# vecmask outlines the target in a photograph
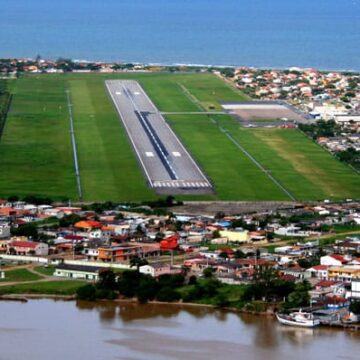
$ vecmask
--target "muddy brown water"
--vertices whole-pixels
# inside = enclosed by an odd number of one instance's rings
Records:
[[[173,359],[257,359],[275,360],[284,359],[296,360],[327,359],[355,360],[360,358],[360,334],[337,329],[306,329],[285,327],[280,325],[272,318],[260,316],[242,315],[207,308],[152,304],[145,305],[129,304],[97,303],[45,300],[32,300],[26,303],[5,301],[0,303],[0,360],[40,360],[45,359],[60,360],[92,360],[123,359],[127,360],[150,359],[158,360]]]

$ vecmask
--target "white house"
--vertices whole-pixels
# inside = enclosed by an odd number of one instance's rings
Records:
[[[321,265],[334,266],[340,266],[347,263],[348,262],[343,256],[335,254],[331,254],[331,255],[322,256],[320,259],[320,263]]]
[[[328,270],[329,266],[325,265],[316,265],[312,267],[305,270],[312,275],[311,276],[311,277],[320,279],[325,280],[328,278]]]
[[[286,227],[281,227],[275,230],[274,233],[279,236],[299,237],[307,237],[309,236],[309,232],[305,231],[301,231],[301,228],[299,227],[293,226],[290,226]]]
[[[58,277],[62,277],[76,279],[80,279],[97,281],[99,277],[99,271],[103,268],[99,267],[91,266],[75,265],[65,264],[61,264],[57,266],[53,275]]]
[[[360,278],[358,279],[352,279],[351,284],[351,298],[355,299],[360,300]]]
[[[9,238],[10,236],[10,226],[7,224],[0,224],[0,239],[2,239]]]
[[[150,275],[155,278],[165,274],[169,274],[172,272],[171,267],[169,264],[159,263],[154,263],[152,264],[144,265],[139,267],[139,271],[140,273]]]

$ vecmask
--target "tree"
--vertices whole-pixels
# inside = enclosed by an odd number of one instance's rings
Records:
[[[227,297],[223,293],[219,293],[215,298],[214,300],[215,302],[215,306],[222,308],[228,306],[229,306],[229,301]]]
[[[95,301],[96,299],[96,288],[95,286],[91,284],[87,284],[77,289],[76,294],[78,299],[80,300]]]
[[[12,228],[11,231],[12,235],[17,236],[23,236],[28,237],[34,239],[38,239],[38,234],[37,227],[33,224],[29,223],[27,224],[21,225],[17,228]]]
[[[212,234],[212,238],[214,239],[222,237],[221,236],[220,231],[218,230],[214,230]]]
[[[139,269],[140,268],[138,267],[149,264],[147,263],[149,262],[145,259],[141,258],[137,255],[136,255],[132,257],[131,257],[130,261],[130,265],[131,267],[135,267],[135,265],[138,271]]]
[[[140,280],[140,282],[136,292],[137,297],[139,302],[144,303],[145,303],[150,300],[153,300],[156,296],[159,288],[157,283],[156,280],[149,275],[143,275]]]
[[[137,289],[140,283],[140,280],[142,276],[142,274],[136,271],[129,270],[125,270],[127,271],[122,272],[117,281],[118,289],[123,296],[128,297],[134,297],[136,294]]]
[[[75,214],[68,214],[70,215],[65,215],[64,217],[60,219],[59,224],[60,227],[68,227],[74,224],[82,219],[79,215]]]
[[[221,211],[217,212],[215,215],[215,219],[218,220],[223,219],[225,217],[225,213]]]
[[[225,259],[225,260],[229,258],[228,254],[226,253],[228,252],[223,251],[225,252],[221,252],[219,255],[219,257]]]
[[[295,285],[295,287],[294,291],[289,294],[287,301],[288,302],[287,306],[290,307],[297,307],[308,306],[310,302],[310,298],[309,291],[311,289],[311,285],[308,281],[304,280],[304,281]]]
[[[256,298],[263,298],[266,302],[273,291],[273,288],[276,282],[277,278],[277,272],[272,266],[266,265],[262,265],[257,267],[253,276],[252,283],[254,287],[254,293],[256,294]]]
[[[117,289],[116,277],[115,273],[111,270],[107,269],[105,269],[99,272],[99,279],[97,285],[98,288],[108,289],[113,290]]]
[[[181,296],[177,291],[170,287],[162,287],[156,296],[156,298],[158,301],[169,302],[178,301],[181,297]]]
[[[356,315],[360,315],[360,301],[355,301],[351,303],[349,307],[349,311]]]
[[[238,249],[236,250],[234,255],[236,259],[242,259],[246,257],[246,254],[240,249]]]
[[[203,276],[206,278],[211,278],[213,277],[214,269],[210,267],[208,267],[204,269],[203,272]]]
[[[197,277],[194,275],[193,275],[189,277],[188,285],[196,285],[197,283]]]
[[[300,267],[304,269],[307,269],[311,267],[311,264],[309,260],[305,258],[301,258],[303,259],[298,259],[297,262]]]

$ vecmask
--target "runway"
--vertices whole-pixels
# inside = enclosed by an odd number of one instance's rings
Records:
[[[105,82],[107,88],[126,130],[130,140],[149,183],[157,192],[167,194],[203,194],[213,192],[212,185],[195,162],[167,123],[164,118],[139,84],[138,82],[130,80],[109,80]]]

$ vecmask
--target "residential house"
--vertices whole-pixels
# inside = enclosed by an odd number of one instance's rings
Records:
[[[320,259],[320,263],[321,265],[334,266],[340,266],[345,264],[348,263],[348,260],[343,257],[343,256],[335,254],[331,254],[331,255],[322,256]]]
[[[0,239],[5,239],[10,237],[10,225],[6,224],[0,224]]]
[[[307,269],[306,268],[306,272],[310,273],[310,277],[319,279],[324,280],[328,279],[328,270],[329,266],[327,265],[316,265],[312,267]]]
[[[360,278],[355,278],[357,279],[352,279],[351,284],[351,298],[353,299],[360,300]]]
[[[160,246],[158,243],[140,244],[136,243],[132,244],[124,244],[118,245],[102,246],[98,248],[99,253],[98,260],[105,262],[122,262],[129,261],[132,257],[137,256],[141,258],[156,257],[160,255]]]
[[[360,276],[360,266],[356,266],[354,265],[352,266],[334,266],[329,268],[328,271],[328,278],[337,280],[346,281],[350,282],[352,279],[359,278]]]
[[[39,242],[27,241],[11,241],[8,245],[8,252],[9,254],[20,255],[29,255],[44,256],[48,255],[49,249],[48,245],[44,243]]]
[[[139,267],[139,272],[143,274],[151,275],[152,277],[157,278],[162,275],[180,273],[182,269],[172,269],[170,265],[171,264],[159,263],[154,263],[145,265]]]
[[[80,279],[97,281],[99,278],[99,272],[104,269],[100,267],[91,266],[75,265],[65,264],[61,264],[57,266],[56,266],[54,274],[54,276],[61,277],[76,279]]]
[[[229,242],[241,243],[245,243],[249,241],[248,231],[243,231],[245,230],[239,231],[225,230],[221,230],[220,232],[220,236],[224,238],[227,238]]]

